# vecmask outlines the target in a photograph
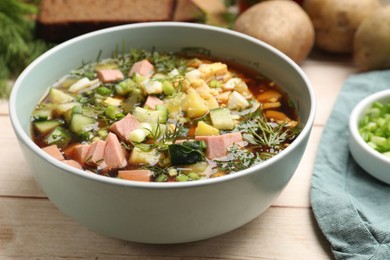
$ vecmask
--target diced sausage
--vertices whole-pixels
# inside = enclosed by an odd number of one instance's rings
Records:
[[[224,140],[224,142],[225,148],[231,147],[230,146],[234,143],[238,143],[243,141],[243,140],[242,136],[240,132],[231,132],[233,133],[229,133],[221,135],[221,136]]]
[[[219,158],[227,155],[227,149],[234,143],[238,143],[243,141],[242,137],[240,132],[232,132],[234,133],[230,133],[216,136],[196,136],[195,139],[197,140],[201,140],[205,141],[207,146],[206,150],[206,154],[209,159]]]
[[[152,172],[149,170],[121,170],[119,171],[118,172],[118,178],[124,179],[127,180],[139,181],[146,182],[150,182],[151,180]]]
[[[130,70],[128,75],[131,77],[134,74],[132,73],[137,73],[148,78],[150,78],[154,73],[154,67],[149,61],[145,59],[146,60],[139,61],[133,64],[132,68]]]
[[[104,161],[104,154],[106,143],[105,141],[99,140],[92,143],[87,155],[86,154],[85,162],[86,164],[93,165],[99,165],[103,163]]]
[[[206,150],[206,154],[209,159],[212,159],[222,157],[226,155],[226,146],[225,148],[223,137],[222,139],[220,135],[218,136],[196,136],[195,139],[198,140],[202,140],[206,142],[206,146],[207,146]]]
[[[81,144],[80,143],[72,145],[64,150],[64,153],[67,158],[75,161],[82,165],[85,161],[87,157],[87,155],[90,149],[91,145],[87,144]]]
[[[78,169],[82,169],[82,166],[77,162],[73,160],[65,160],[61,161],[69,165],[70,166],[74,167]]]
[[[163,101],[155,96],[152,95],[148,95],[148,96],[145,102],[144,106],[154,110],[157,104],[158,105],[159,105],[163,104]]]
[[[125,117],[118,121],[113,124],[110,128],[111,132],[112,131],[122,139],[126,141],[128,141],[130,132],[138,128],[139,128],[140,124],[137,120],[138,119],[134,118],[130,113],[125,116]]]
[[[48,146],[41,149],[43,150],[50,155],[56,159],[60,160],[64,160],[65,159],[63,155],[59,149],[56,145],[52,145]]]
[[[127,164],[127,160],[126,160],[124,151],[116,135],[112,133],[109,133],[106,139],[106,144],[104,154],[104,161],[106,166],[105,168],[109,170],[118,168],[122,168],[126,166]]]
[[[116,82],[120,81],[124,79],[124,75],[123,74],[120,70],[116,69],[101,69],[103,70],[98,70],[98,77],[102,82],[107,83]]]

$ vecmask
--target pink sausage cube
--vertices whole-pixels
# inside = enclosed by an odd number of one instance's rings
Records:
[[[208,158],[210,159],[219,158],[227,155],[227,149],[234,143],[238,143],[243,141],[242,136],[240,132],[232,132],[234,133],[230,133],[216,136],[196,136],[195,139],[197,140],[201,140],[205,141],[207,146],[206,153]]]
[[[79,164],[83,164],[85,161],[87,157],[87,155],[90,149],[91,145],[87,144],[75,144],[69,147],[64,150],[64,153],[66,157],[75,161],[79,163]]]
[[[59,149],[56,145],[52,145],[48,146],[41,149],[43,150],[50,155],[56,159],[60,160],[64,160],[65,159],[63,155]]]
[[[132,68],[130,70],[128,75],[131,77],[134,74],[132,73],[137,73],[148,78],[150,78],[154,73],[154,67],[149,61],[145,59],[146,60],[139,61],[133,64]]]
[[[102,82],[107,83],[117,82],[122,80],[124,79],[124,75],[123,74],[120,70],[114,69],[101,69],[103,70],[98,70],[98,77]]]
[[[104,161],[104,152],[106,144],[106,142],[101,140],[98,140],[91,144],[91,146],[85,159],[85,163],[91,165],[101,165]]]
[[[162,105],[163,103],[163,101],[158,98],[157,97],[152,95],[148,95],[148,96],[145,102],[144,106],[154,110],[157,104],[158,105]]]
[[[106,144],[104,152],[104,155],[105,169],[112,170],[110,169],[122,168],[126,166],[127,164],[127,160],[126,160],[124,151],[116,135],[112,133],[109,133],[106,139]]]
[[[136,129],[140,126],[140,124],[131,114],[127,114],[125,117],[118,121],[113,124],[110,128],[111,132],[112,131],[119,136],[122,140],[127,141],[128,141],[129,135],[130,132]]]
[[[149,170],[120,170],[122,171],[118,171],[118,178],[129,180],[137,181],[150,182],[151,180],[152,172]]]

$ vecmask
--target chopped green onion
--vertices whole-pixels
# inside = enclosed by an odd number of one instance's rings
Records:
[[[371,107],[366,113],[360,120],[358,124],[358,129],[360,134],[364,140],[371,147],[377,151],[385,155],[390,154],[390,102],[385,104],[378,102],[374,102]]]

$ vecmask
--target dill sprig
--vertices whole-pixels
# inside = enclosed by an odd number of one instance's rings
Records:
[[[260,108],[246,115],[243,123],[238,125],[236,129],[243,133],[243,138],[248,142],[253,145],[261,146],[265,146],[274,150],[280,150],[284,148],[280,146],[283,144],[283,143],[296,137],[299,132],[299,128],[294,128],[286,127],[287,123],[280,124],[275,122],[269,122],[265,116],[262,112],[261,108]]]
[[[34,1],[29,3],[25,1],[15,0],[1,0],[0,3],[0,82],[0,98],[8,98],[11,88],[10,80],[11,80],[18,76],[23,69],[33,60],[42,53],[48,49],[50,45],[42,40],[36,39],[34,34],[35,32],[35,22],[33,17],[38,11],[38,1]]]
[[[222,160],[215,160],[218,170],[221,171],[231,173],[241,171],[261,162],[266,159],[264,155],[262,157],[260,154],[252,152],[235,144],[234,144],[228,148],[228,156]]]

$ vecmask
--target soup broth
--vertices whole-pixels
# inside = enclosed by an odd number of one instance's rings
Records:
[[[65,163],[94,174],[137,181],[166,182],[191,181],[231,174],[262,162],[281,152],[296,138],[300,131],[297,115],[292,102],[276,83],[257,73],[227,62],[223,62],[207,55],[190,55],[186,52],[170,53],[142,50],[132,50],[128,53],[86,64],[70,72],[51,86],[48,93],[36,107],[32,114],[32,137],[34,142],[51,155]]]

